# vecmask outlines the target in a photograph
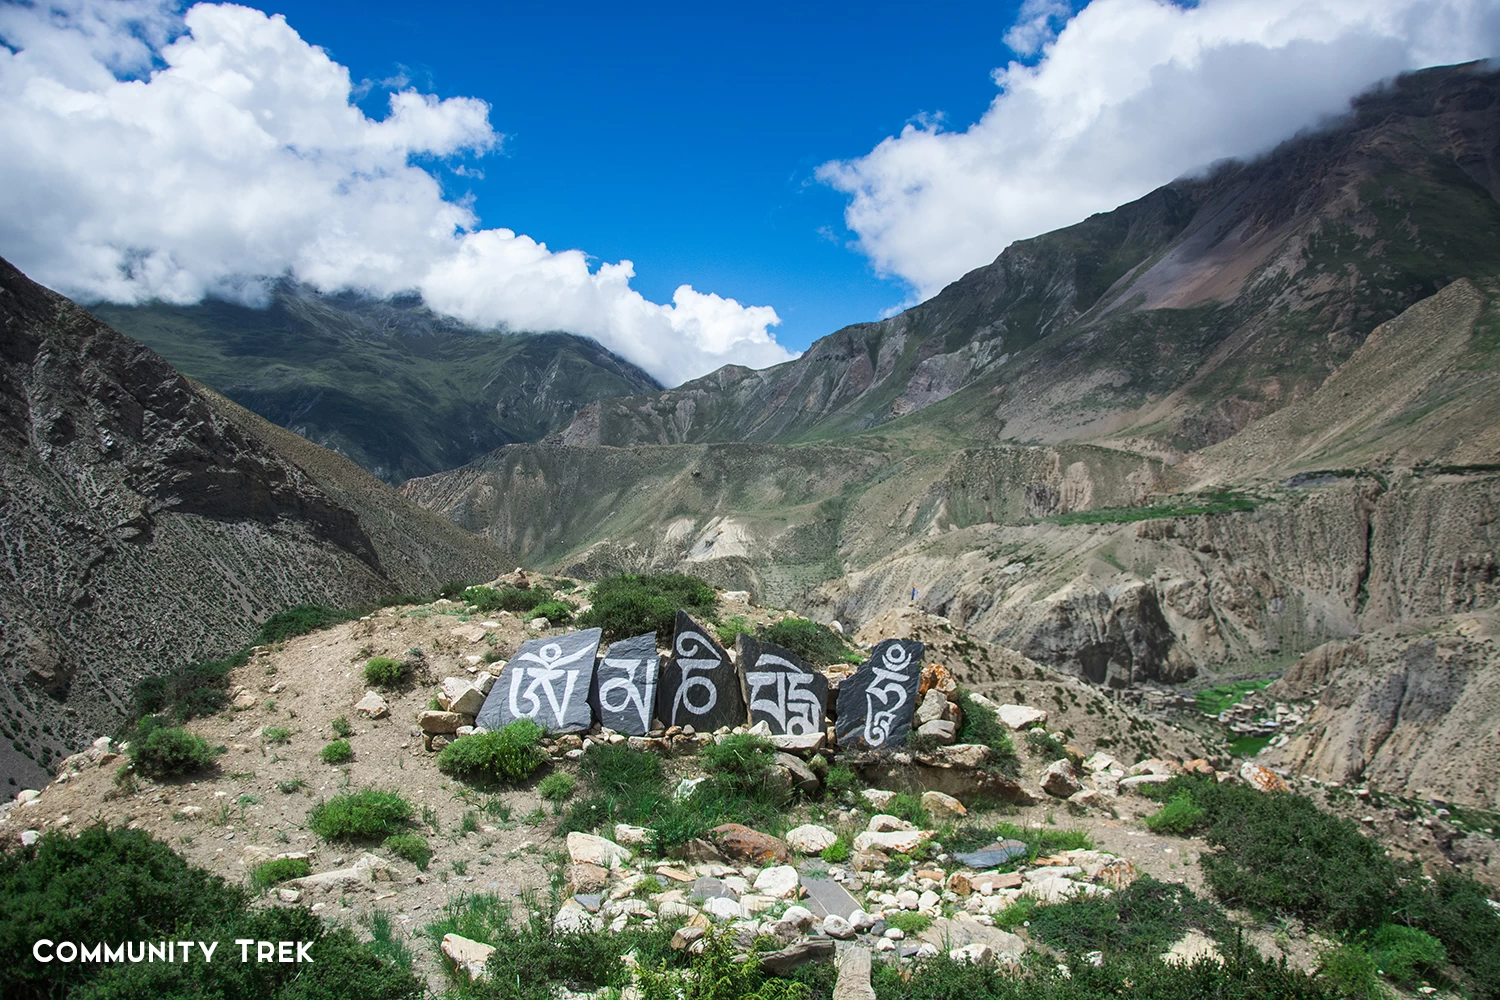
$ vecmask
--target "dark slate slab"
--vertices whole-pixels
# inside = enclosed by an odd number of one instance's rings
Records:
[[[751,725],[766,722],[773,735],[813,735],[824,731],[828,680],[826,676],[803,661],[792,651],[741,633],[737,640],[737,657],[744,680]]]
[[[691,619],[685,612],[678,611],[671,654],[661,670],[656,715],[668,726],[693,726],[698,732],[708,732],[723,727],[734,727],[746,724],[746,709],[739,676],[726,651],[714,639],[708,630]]]
[[[954,854],[955,859],[967,866],[976,869],[985,869],[997,867],[1019,857],[1024,857],[1028,851],[1027,845],[1021,841],[1006,839],[973,852]]]
[[[698,902],[702,902],[712,898],[723,898],[738,900],[739,895],[719,879],[710,877],[701,877],[694,882],[689,892],[690,898]]]
[[[869,660],[860,666],[853,675],[843,678],[838,693],[835,728],[840,748],[877,749],[902,745],[910,733],[915,710],[925,647],[920,641],[887,639],[876,645]]]
[[[660,667],[655,632],[611,643],[599,665],[590,703],[598,720],[604,727],[626,735],[645,736],[651,729],[656,706]]]
[[[860,904],[843,886],[829,878],[816,876],[804,873],[799,879],[808,895],[801,902],[820,919],[831,914],[847,919],[857,910],[862,909]]]
[[[493,685],[476,719],[476,724],[493,731],[519,718],[530,718],[549,732],[579,732],[587,729],[593,724],[589,696],[595,670],[595,660],[602,633],[598,627],[557,637],[527,640],[509,661]]]

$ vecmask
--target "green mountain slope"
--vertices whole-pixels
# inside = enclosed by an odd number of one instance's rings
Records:
[[[254,412],[352,460],[389,483],[454,467],[503,444],[536,440],[567,421],[580,406],[599,398],[660,388],[650,376],[590,340],[565,334],[510,334],[480,331],[438,316],[412,300],[376,301],[353,295],[323,295],[284,283],[266,310],[213,301],[187,307],[157,303],[141,306],[97,305],[93,311],[105,321],[156,350],[179,369]]]

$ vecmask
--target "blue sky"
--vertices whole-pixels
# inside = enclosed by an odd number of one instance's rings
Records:
[[[905,300],[911,288],[899,279],[878,277],[868,259],[847,246],[843,195],[814,179],[815,169],[825,161],[861,155],[917,115],[942,113],[961,124],[978,119],[995,93],[989,73],[1012,57],[1002,38],[1015,20],[1019,3],[957,4],[922,9],[906,4],[654,4],[440,3],[421,6],[377,0],[285,2],[252,5],[284,16],[303,38],[324,48],[358,80],[382,81],[404,75],[423,92],[480,97],[491,104],[491,124],[506,137],[502,149],[477,161],[483,180],[441,174],[452,195],[472,191],[482,224],[507,226],[557,248],[581,248],[600,260],[634,260],[637,289],[652,301],[666,301],[682,282],[748,303],[772,305],[782,319],[776,338],[794,351],[848,323],[870,320]],[[375,89],[360,104],[373,117],[383,116],[387,92]]]
[[[1072,224],[1227,157],[1252,157],[1347,110],[1350,98],[1401,71],[1500,55],[1500,4],[1493,0],[1032,0],[1017,3],[922,5],[827,3],[807,5],[399,4],[375,0],[290,0],[262,8],[171,0],[0,0],[0,253],[40,282],[82,301],[193,303],[210,296],[263,305],[280,277],[380,296],[417,291],[434,310],[489,328],[566,331],[593,337],[671,386],[731,363],[758,368],[784,361],[821,335],[925,299],[1019,240]]]

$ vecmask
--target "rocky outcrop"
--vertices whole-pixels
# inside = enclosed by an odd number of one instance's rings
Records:
[[[354,606],[396,591],[435,590],[444,580],[493,576],[503,557],[488,545],[409,503],[350,463],[274,427],[181,377],[159,357],[0,261],[0,546],[8,571],[0,575],[0,711],[5,739],[0,744],[0,775],[33,785],[51,761],[115,728],[135,681],[194,659],[225,655],[243,645],[260,621],[298,602]]]

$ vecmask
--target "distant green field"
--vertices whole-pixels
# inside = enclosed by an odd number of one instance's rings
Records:
[[[1263,736],[1244,736],[1230,742],[1228,748],[1231,754],[1240,757],[1251,757],[1257,754],[1271,742],[1271,737]]]
[[[1247,694],[1264,688],[1277,678],[1272,677],[1258,680],[1241,681],[1220,685],[1206,689],[1197,693],[1196,697],[1198,709],[1208,715],[1217,715],[1238,702]]]
[[[1256,504],[1251,498],[1231,492],[1210,492],[1179,498],[1173,502],[1133,507],[1116,507],[1072,512],[1051,516],[1045,520],[1060,524],[1121,523],[1145,520],[1255,510]]]

